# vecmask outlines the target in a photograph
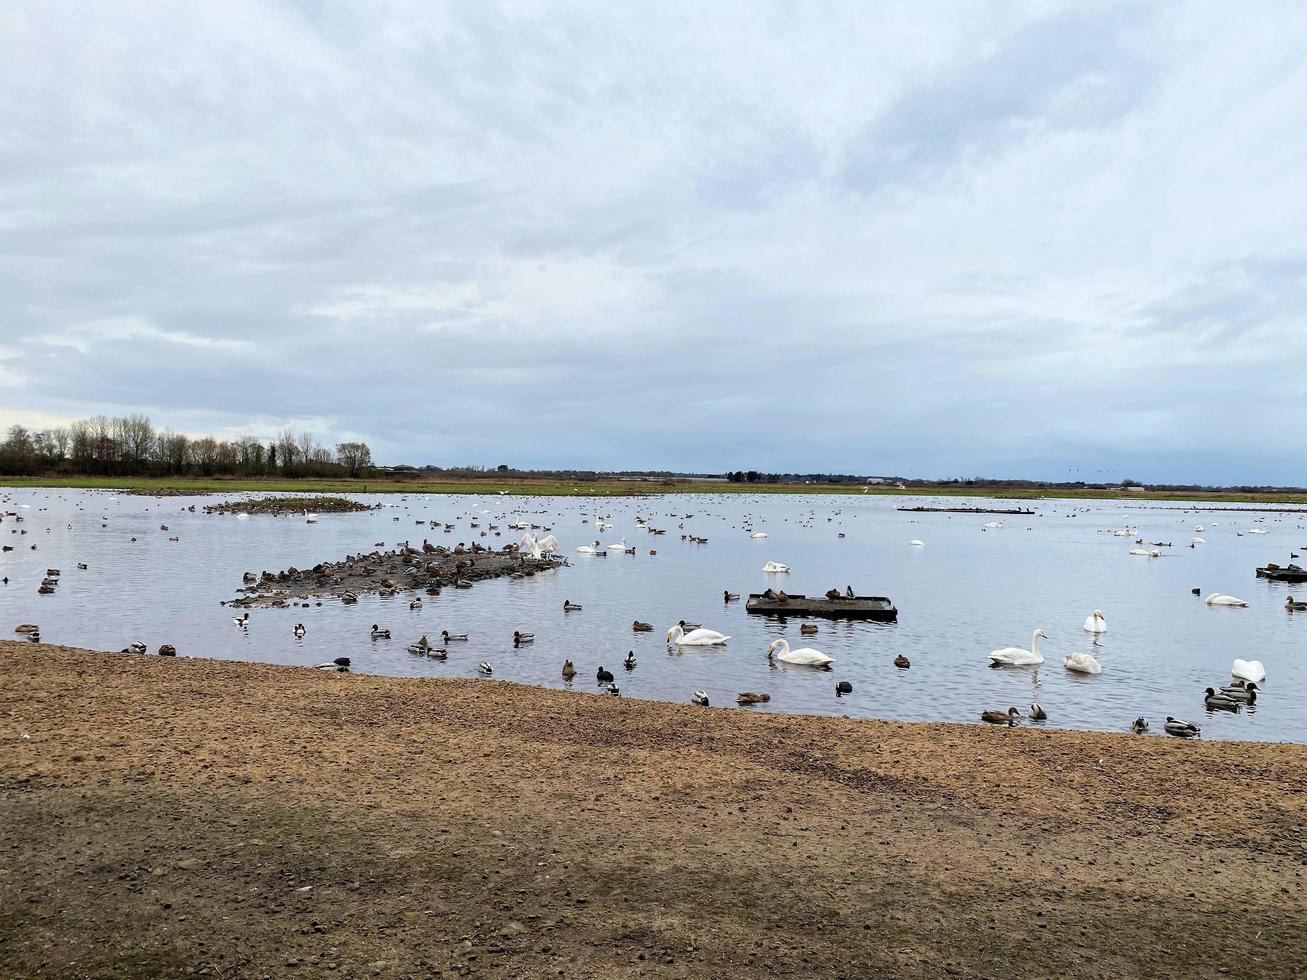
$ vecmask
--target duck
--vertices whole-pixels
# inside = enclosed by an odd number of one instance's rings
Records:
[[[422,607],[422,601],[420,597],[415,597],[410,601],[409,606],[410,610],[420,610]]]
[[[991,652],[989,658],[993,666],[1025,666],[1038,665],[1044,663],[1044,659],[1039,652],[1038,645],[1039,639],[1048,639],[1047,634],[1041,629],[1035,629],[1032,634],[1030,650],[1013,647],[1002,648]]]
[[[1219,710],[1238,711],[1239,704],[1236,700],[1223,694],[1217,694],[1212,687],[1205,688],[1204,704],[1210,710]]]
[[[1245,684],[1232,684],[1221,688],[1219,693],[1232,700],[1248,702],[1250,705],[1256,701],[1259,688],[1255,682]]]
[[[137,642],[133,642],[123,649],[123,653],[144,654],[147,652],[147,648],[144,643]]]
[[[800,631],[801,635],[814,635],[818,633],[818,627],[814,624],[802,624],[800,627]]]
[[[1091,616],[1087,617],[1083,626],[1084,631],[1094,634],[1099,634],[1107,632],[1107,627],[1104,616],[1101,610],[1096,609]]]
[[[1187,738],[1197,736],[1201,730],[1199,726],[1167,716],[1164,728],[1167,734],[1177,737]]]
[[[728,603],[733,601],[737,601],[741,596],[737,593],[732,593],[728,590],[724,590],[724,602]]]
[[[350,672],[349,667],[339,665],[333,662],[326,663],[315,665],[314,669],[324,672],[346,673]]]
[[[738,694],[736,700],[738,705],[745,706],[768,702],[770,701],[770,695],[766,693],[754,692],[743,692]]]
[[[573,663],[570,659],[565,660],[561,673],[564,679],[569,681],[575,676],[577,672]]]
[[[1296,601],[1293,596],[1287,596],[1284,608],[1288,611],[1302,611],[1307,610],[1307,602],[1301,601]]]
[[[1066,669],[1074,672],[1095,675],[1102,673],[1102,667],[1098,660],[1090,654],[1074,652],[1064,658],[1064,662]]]
[[[614,680],[614,676],[611,671],[606,670],[601,666],[599,666],[596,673],[597,682],[602,683],[612,682]]]
[[[1047,716],[1046,712],[1038,702],[1031,704],[1029,708],[1028,717],[1033,720],[1046,720]]]
[[[700,646],[723,645],[731,638],[711,629],[696,628],[687,633],[682,625],[678,624],[667,631],[667,642],[679,645]]]
[[[1007,712],[995,710],[986,710],[981,713],[981,721],[994,724],[1005,724],[1011,727],[1015,727],[1019,716],[1018,710],[1014,707],[1010,707]]]
[[[783,637],[771,642],[767,649],[769,660],[775,660],[794,665],[812,666],[821,668],[825,668],[834,662],[833,658],[813,648],[802,648],[791,650],[788,641]]]
[[[423,651],[426,657],[442,661],[446,660],[448,656],[447,650],[443,648],[437,648],[428,646]]]
[[[779,562],[771,561],[767,561],[761,570],[766,573],[787,573],[791,571],[790,566]]]
[[[632,628],[634,632],[649,632],[653,630],[652,624],[643,622],[636,620],[638,621],[633,621]]]
[[[302,623],[298,623],[293,629],[293,635],[297,638],[302,638],[306,635],[307,631]]]
[[[373,624],[371,628],[370,635],[372,639],[381,639],[383,638],[390,639],[390,629],[381,629],[377,624]]]
[[[1205,604],[1212,606],[1221,606],[1244,607],[1248,607],[1248,602],[1233,596],[1219,593],[1212,593],[1206,597]]]
[[[248,627],[248,623],[250,614],[247,610],[241,617],[233,618],[232,623],[238,627],[244,628]]]
[[[1201,595],[1201,588],[1196,587],[1191,590],[1191,594],[1197,596]]]
[[[852,693],[853,689],[852,683],[846,680],[837,681],[836,688],[837,697]]]
[[[1146,718],[1139,716],[1131,723],[1131,731],[1136,734],[1141,734],[1149,730],[1149,724]]]
[[[708,696],[705,691],[697,690],[692,693],[691,699],[691,703],[699,706],[708,707],[710,704]]]
[[[453,641],[465,641],[469,638],[467,634],[451,634],[446,630],[442,632],[442,637],[445,643]]]
[[[177,655],[177,649],[171,644],[164,643],[158,649],[158,655],[163,656],[172,657]]]
[[[624,660],[623,665],[626,670],[630,671],[636,668],[637,664],[637,660],[633,651],[628,651],[628,654]]]
[[[478,672],[484,675],[491,675],[493,671],[490,662],[481,662],[478,666]]]
[[[1266,679],[1266,674],[1264,666],[1260,661],[1236,659],[1232,662],[1231,674],[1233,678],[1256,683],[1263,683]]]
[[[893,661],[895,667],[901,669],[909,669],[911,665],[910,661],[905,655],[899,654]]]
[[[604,685],[603,689],[606,694],[613,696],[620,696],[620,688],[614,683],[610,682]]]
[[[682,619],[677,622],[678,624],[684,631],[689,632],[701,628],[701,623],[692,623]]]
[[[569,600],[565,600],[563,607],[564,612],[575,611],[581,611],[583,607],[579,604],[574,603]]]
[[[534,634],[519,632],[521,631],[514,631],[513,638],[514,646],[533,643],[535,638]]]

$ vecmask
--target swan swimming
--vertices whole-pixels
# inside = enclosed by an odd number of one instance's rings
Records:
[[[1091,654],[1083,653],[1073,653],[1065,657],[1065,669],[1075,672],[1095,675],[1103,673],[1101,665]]]
[[[991,652],[989,656],[992,665],[1032,666],[1044,663],[1044,659],[1039,652],[1038,645],[1039,638],[1048,639],[1047,634],[1041,629],[1035,629],[1032,634],[1030,650],[1013,647],[1002,648]]]
[[[750,537],[754,539],[763,539],[768,537],[767,532],[755,531],[750,534]]]
[[[1231,671],[1232,677],[1259,684],[1266,680],[1266,673],[1263,663],[1257,660],[1251,660],[1235,659],[1232,664]]]
[[[1108,630],[1105,618],[1101,610],[1094,610],[1093,614],[1087,618],[1083,626],[1083,630],[1090,633],[1099,634],[1104,633]]]
[[[764,565],[762,570],[766,573],[788,573],[791,567],[785,564],[773,561],[769,561]]]
[[[821,667],[825,667],[834,662],[833,658],[813,648],[800,648],[792,651],[786,638],[779,638],[768,645],[768,657],[788,664]]]
[[[712,629],[696,628],[687,633],[679,624],[667,630],[667,642],[679,645],[703,646],[724,644],[731,638]]]
[[[1136,549],[1131,549],[1129,554],[1133,556],[1143,556],[1153,558],[1161,557],[1161,552],[1156,550]]]
[[[909,542],[912,547],[924,547],[924,541],[917,539],[913,539]]]
[[[1218,593],[1212,593],[1205,598],[1205,603],[1210,606],[1224,606],[1245,607],[1249,606],[1247,602],[1234,596]]]

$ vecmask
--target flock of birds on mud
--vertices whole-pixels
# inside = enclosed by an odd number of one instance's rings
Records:
[[[1264,665],[1258,660],[1234,659],[1228,682],[1205,687],[1202,706],[1209,712],[1236,712],[1255,704],[1267,675]],[[771,640],[766,649],[768,662],[830,671],[836,659],[813,647],[793,648],[786,636]],[[683,619],[666,630],[667,647],[722,647],[732,639],[726,634]],[[1032,631],[1029,648],[1003,647],[987,655],[992,668],[1035,668],[1045,663],[1038,642],[1049,637],[1042,628]],[[468,640],[468,635],[443,630],[436,644],[425,634],[406,646],[407,653],[438,661],[447,660],[449,645]],[[549,562],[556,557],[560,546],[552,534],[539,539],[527,532],[515,549],[526,560]],[[1077,675],[1101,675],[1104,667],[1092,653],[1072,652],[1064,657],[1064,669]],[[613,554],[635,555],[638,551],[623,538],[605,546],[599,539],[575,549],[578,554],[601,558]],[[985,710],[979,715],[982,722],[1014,728],[1023,718],[1016,706],[1003,710]],[[1198,736],[1200,726],[1168,715],[1162,728],[1166,734],[1182,738]],[[598,689],[614,697],[621,693],[614,672],[599,664],[594,673]],[[1104,612],[1096,609],[1085,619],[1082,630],[1096,639],[1108,630]],[[1224,593],[1210,593],[1203,601],[1209,606],[1248,607],[1248,602]],[[56,568],[47,568],[37,592],[47,596],[54,593],[63,574]],[[349,673],[353,661],[346,655],[313,666],[322,672]],[[743,691],[734,698],[743,707],[770,702],[767,692]],[[510,640],[514,649],[534,644],[536,634],[515,629]],[[1150,549],[1132,549],[1128,554],[1156,558],[1170,542],[1148,542]],[[767,561],[760,570],[769,575],[784,575],[792,570],[785,562]],[[1031,703],[1024,718],[1033,721],[1048,720],[1046,709],[1037,701]],[[565,659],[560,675],[569,685],[579,673],[573,659]],[[368,636],[373,641],[391,640],[391,629],[373,623]],[[33,641],[40,641],[40,628],[25,622],[14,630]],[[636,517],[636,528],[661,536],[667,531],[653,527],[648,518]],[[710,706],[708,693],[695,689],[688,698],[693,705]],[[1138,735],[1150,731],[1149,720],[1139,716],[1128,726]],[[1288,596],[1284,605],[1287,612],[1307,611],[1307,603]],[[746,515],[744,529],[753,540],[767,539],[767,532],[755,529]],[[14,510],[0,513],[0,521],[20,525],[25,518]],[[837,698],[853,693],[853,684],[846,679],[834,684]],[[614,529],[609,516],[595,516],[593,526],[600,532]],[[249,610],[231,620],[236,628],[247,631],[251,624]],[[632,649],[620,663],[629,673],[638,667],[638,659]],[[123,649],[123,653],[146,654],[147,645],[135,640]],[[654,624],[635,620],[630,628],[636,633],[654,632]],[[492,677],[495,669],[487,659],[477,664],[478,675]],[[708,544],[708,537],[685,532],[680,538],[695,544]],[[562,604],[564,613],[581,612],[584,606],[569,599]],[[177,656],[176,648],[167,642],[156,649],[159,656]],[[893,659],[894,667],[906,671],[912,664],[902,653]],[[295,623],[291,634],[299,640],[309,633],[304,623]],[[801,623],[800,635],[817,634],[818,626]],[[985,522],[982,531],[1000,530],[1005,521]],[[739,601],[740,594],[723,590],[724,603]],[[507,524],[510,529],[521,530],[537,527],[524,522]],[[1133,528],[1108,532],[1118,537],[1134,536]],[[805,523],[801,517],[799,526],[812,527],[817,518],[810,512]],[[1187,543],[1190,549],[1207,542],[1199,536]],[[409,609],[421,609],[421,596],[411,599]],[[12,534],[27,535],[27,528],[9,527]],[[305,514],[306,523],[317,523],[318,514]],[[916,549],[926,545],[916,537],[908,543]],[[1251,528],[1248,534],[1266,534],[1264,528]],[[87,570],[87,563],[77,562],[78,570]],[[100,527],[109,526],[106,514]],[[842,595],[834,589],[827,596]]]

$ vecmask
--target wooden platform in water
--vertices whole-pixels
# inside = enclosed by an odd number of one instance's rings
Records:
[[[780,601],[766,597],[762,594],[750,594],[746,606],[746,612],[774,616],[817,616],[831,618],[865,619],[888,622],[897,621],[897,610],[889,598],[878,596],[862,596],[835,599],[789,594],[786,601]]]
[[[1272,580],[1296,583],[1307,582],[1307,570],[1292,564],[1287,567],[1281,567],[1272,563],[1256,570],[1257,577],[1266,578]]]

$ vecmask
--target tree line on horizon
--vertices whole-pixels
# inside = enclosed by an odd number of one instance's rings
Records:
[[[34,431],[17,424],[10,426],[0,447],[0,475],[25,476],[56,474],[92,476],[129,476],[350,477],[366,476],[372,467],[371,450],[365,442],[341,442],[332,450],[319,443],[313,435],[288,428],[266,442],[248,435],[232,441],[207,436],[193,437],[167,429],[157,430],[146,415],[134,414],[120,417],[98,416],[77,420],[66,426]]]

